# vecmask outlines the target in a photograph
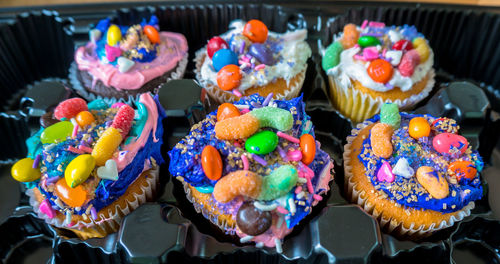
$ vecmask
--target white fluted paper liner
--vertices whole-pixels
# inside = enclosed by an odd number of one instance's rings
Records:
[[[439,223],[433,223],[427,228],[424,226],[417,226],[413,222],[409,228],[405,228],[404,223],[399,223],[395,220],[385,216],[383,211],[379,212],[375,210],[375,206],[369,202],[365,191],[356,189],[357,183],[352,181],[353,175],[350,154],[351,156],[351,146],[354,140],[358,135],[359,132],[374,123],[371,121],[364,121],[363,123],[359,123],[351,132],[351,136],[347,136],[347,143],[344,147],[344,152],[343,156],[344,162],[345,181],[344,179],[346,197],[351,200],[351,202],[356,203],[368,213],[377,219],[380,225],[381,229],[385,229],[387,232],[396,234],[402,236],[414,237],[415,238],[424,237],[429,235],[433,232],[447,228],[462,220],[466,217],[470,215],[470,212],[475,206],[474,202],[471,202],[446,220],[444,220]],[[406,213],[411,213],[409,208]]]
[[[159,168],[153,160],[152,164],[152,168],[143,172],[140,177],[146,177],[147,186],[141,185],[140,187],[141,191],[134,193],[127,200],[126,206],[123,208],[117,204],[113,210],[109,209],[108,212],[109,217],[106,218],[102,210],[97,213],[101,220],[97,222],[92,222],[88,223],[83,221],[79,221],[69,228],[65,223],[65,218],[61,219],[57,217],[50,218],[39,210],[40,204],[36,198],[33,189],[27,189],[26,194],[29,198],[29,202],[35,213],[37,213],[38,218],[43,219],[46,223],[56,227],[78,231],[87,228],[95,230],[100,234],[105,234],[119,231],[121,219],[143,204],[153,199],[159,180]],[[85,231],[76,233],[83,239],[96,237],[92,235],[86,235]]]
[[[129,95],[128,99],[120,98],[120,99],[112,97],[105,97],[98,95],[86,90],[78,79],[77,77],[78,69],[76,62],[73,62],[70,67],[69,72],[69,79],[72,89],[78,94],[89,102],[98,99],[100,99],[111,105],[117,102],[122,102],[127,104],[131,104],[133,102],[138,102],[140,98],[141,93],[134,96]],[[176,70],[170,73],[170,76],[168,77],[166,82],[173,80],[182,79],[184,75],[187,66],[188,60],[188,55],[187,51],[183,58],[178,62]],[[153,92],[154,94],[158,93],[158,89],[163,85],[161,83]]]
[[[432,67],[427,76],[427,83],[424,89],[420,93],[412,95],[410,97],[403,100],[397,100],[393,101],[389,99],[384,100],[380,97],[373,97],[370,95],[352,87],[343,86],[334,76],[328,75],[330,88],[330,97],[333,105],[340,113],[353,121],[353,122],[358,123],[373,116],[379,112],[382,104],[387,103],[396,103],[400,110],[409,110],[428,96],[435,84],[435,72]]]
[[[206,89],[209,95],[219,103],[231,103],[239,100],[240,98],[231,92],[222,90],[219,87],[208,80],[202,78],[201,71],[202,66],[207,55],[206,56],[206,46],[196,52],[194,61],[195,63],[195,67],[194,72],[198,81],[202,87]],[[273,92],[273,100],[290,100],[297,97],[301,90],[304,81],[307,68],[306,68],[293,77],[292,80],[296,80],[293,83],[287,82],[287,89],[282,92],[284,93]]]

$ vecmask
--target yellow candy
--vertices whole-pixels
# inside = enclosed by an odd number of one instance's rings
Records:
[[[65,179],[68,186],[74,188],[85,181],[89,177],[95,166],[95,159],[89,154],[83,154],[85,155],[80,155],[71,161],[68,165],[65,170]]]
[[[11,174],[14,179],[20,182],[31,182],[37,180],[41,177],[41,173],[39,169],[38,168],[34,169],[33,166],[34,160],[30,158],[25,158],[20,160],[13,165],[11,169]]]
[[[91,154],[95,159],[96,164],[103,167],[108,159],[112,158],[113,154],[120,144],[122,140],[121,134],[117,129],[113,127],[108,127],[110,128],[106,129],[96,143]]]
[[[430,53],[430,48],[428,45],[426,40],[422,38],[418,37],[420,38],[415,38],[412,43],[414,47],[415,51],[416,50],[420,57],[420,63],[422,63],[426,61],[429,57]]]
[[[122,35],[119,27],[115,25],[111,25],[108,29],[107,34],[107,44],[110,46],[115,46],[118,42],[122,40]]]

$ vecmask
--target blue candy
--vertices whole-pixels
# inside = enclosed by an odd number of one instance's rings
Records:
[[[238,59],[237,54],[232,51],[228,49],[220,49],[213,55],[212,60],[213,66],[214,68],[217,72],[225,66],[231,64],[238,65]]]

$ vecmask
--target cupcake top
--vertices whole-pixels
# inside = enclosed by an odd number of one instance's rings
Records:
[[[269,32],[265,24],[258,20],[251,20],[246,23],[237,19],[230,24],[230,30],[219,37],[212,38],[208,43],[206,49],[201,49],[208,54],[201,68],[201,81],[206,81],[226,91],[232,91],[237,95],[249,88],[259,86],[264,86],[280,78],[284,79],[288,82],[307,67],[307,60],[311,55],[311,49],[305,41],[307,34],[305,28],[281,34]]]
[[[301,96],[289,101],[271,100],[272,94],[265,98],[255,95],[243,98],[233,104],[227,103],[221,105],[218,110],[209,114],[206,119],[192,127],[190,134],[178,143],[169,153],[171,160],[169,170],[173,176],[180,177],[200,192],[211,194],[210,199],[223,213],[231,215],[236,221],[236,233],[246,242],[253,241],[271,247],[276,245],[302,219],[311,212],[311,207],[322,199],[320,195],[329,189],[328,183],[332,179],[330,171],[332,166],[329,155],[320,149],[320,144],[315,140],[313,126],[309,117],[305,112]]]
[[[124,194],[128,187],[143,172],[153,167],[154,163],[163,163],[160,151],[163,129],[161,122],[165,115],[158,101],[149,94],[142,94],[135,110],[130,105],[119,103],[110,106],[100,99],[87,103],[81,98],[72,98],[61,102],[55,109],[54,116],[60,121],[46,128],[42,128],[34,135],[27,140],[28,156],[14,164],[11,171],[13,178],[26,184],[29,189],[36,188],[44,197],[39,210],[51,219],[55,217],[57,211],[66,216],[66,220],[61,226],[73,227],[72,215],[81,215],[96,220],[98,211],[110,204]]]
[[[380,92],[388,91],[398,87],[404,92],[409,90],[426,76],[433,66],[433,53],[426,39],[418,32],[414,26],[387,26],[382,22],[365,21],[360,27],[353,24],[346,25],[343,32],[334,37],[334,42],[325,50],[322,62],[323,69],[336,78],[338,83],[346,87],[351,87],[353,81],[358,81],[367,88]]]
[[[397,106],[390,104],[384,104],[381,114],[368,121],[378,122],[370,129],[370,136],[363,141],[363,146],[358,158],[365,166],[367,176],[377,190],[391,200],[405,207],[417,209],[438,211],[444,213],[456,212],[473,201],[482,198],[482,188],[479,174],[482,170],[484,165],[482,160],[477,151],[472,151],[466,139],[458,134],[459,127],[454,120],[447,118],[438,118],[427,115],[418,115],[402,113],[398,114]]]
[[[111,86],[121,90],[136,89],[153,79],[175,68],[180,60],[187,55],[187,42],[183,35],[169,32],[159,32],[158,19],[153,15],[148,22],[144,19],[142,23],[130,26],[112,24],[109,18],[100,20],[94,29],[89,30],[90,41],[86,46],[78,48],[75,55],[75,59],[79,70],[90,72],[93,77],[107,86]]]

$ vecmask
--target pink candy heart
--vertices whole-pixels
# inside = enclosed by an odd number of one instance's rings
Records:
[[[375,47],[368,47],[363,49],[363,56],[366,61],[369,61],[374,60],[379,58],[379,56],[378,49]]]
[[[379,169],[377,173],[377,180],[380,181],[392,182],[395,180],[395,176],[392,171],[391,165],[386,161],[384,161],[382,165]]]
[[[116,58],[120,56],[122,52],[120,48],[118,47],[108,46],[110,45],[105,44],[105,49],[106,57],[110,63],[116,60]]]
[[[41,202],[39,206],[39,210],[46,215],[51,219],[55,217],[56,217],[56,213],[54,209],[51,206],[48,200],[49,199],[45,199],[45,200]]]

